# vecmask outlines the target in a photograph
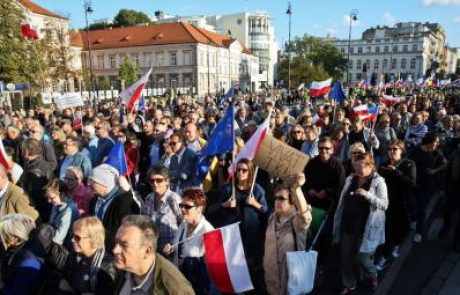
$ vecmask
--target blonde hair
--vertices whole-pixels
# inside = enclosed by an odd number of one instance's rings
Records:
[[[352,152],[354,151],[358,151],[362,153],[363,155],[366,151],[364,146],[361,142],[357,142],[353,144],[349,147],[348,156],[350,158],[352,158]]]
[[[88,231],[88,235],[92,249],[100,249],[104,247],[105,237],[105,229],[101,221],[96,217],[90,216],[92,217],[86,217],[78,219],[73,225],[73,231],[84,228]]]

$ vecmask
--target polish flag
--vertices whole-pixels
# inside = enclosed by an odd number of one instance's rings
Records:
[[[7,171],[11,169],[12,167],[12,165],[8,158],[8,157],[3,144],[3,141],[0,137],[0,164],[4,166]]]
[[[254,289],[252,283],[246,261],[238,223],[235,223],[224,227],[207,232],[203,236],[205,251],[205,260],[210,275],[218,290],[225,293],[240,293]]]
[[[242,149],[237,155],[234,162],[228,167],[229,176],[233,175],[233,174],[236,169],[236,165],[238,161],[244,158],[251,160],[253,160],[258,149],[266,134],[269,129],[269,116],[264,122],[260,125]]]
[[[142,92],[146,85],[149,77],[152,71],[152,67],[150,70],[141,77],[141,79],[132,84],[127,88],[119,94],[120,97],[130,111],[133,111],[135,105],[141,96]]]
[[[381,102],[382,102],[387,106],[392,106],[400,102],[400,97],[396,97],[383,94],[381,97]]]
[[[355,117],[359,117],[361,120],[365,120],[369,118],[369,113],[367,104],[362,104],[353,108],[353,112]]]
[[[332,79],[329,79],[324,81],[318,82],[315,81],[311,83],[311,85],[309,95],[312,97],[316,97],[324,95],[326,95],[330,92]]]

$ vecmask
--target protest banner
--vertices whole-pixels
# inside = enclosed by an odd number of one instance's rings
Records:
[[[57,106],[60,110],[67,108],[75,107],[79,106],[83,106],[84,104],[82,97],[80,93],[76,92],[77,93],[70,93],[59,96],[55,101],[55,102]]]
[[[286,178],[289,176],[303,171],[309,159],[308,155],[305,154],[276,139],[270,135],[266,134],[254,158],[254,162],[259,168],[264,170],[271,174],[273,177]]]

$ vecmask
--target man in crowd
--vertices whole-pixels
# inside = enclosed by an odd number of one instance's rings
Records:
[[[90,159],[86,155],[79,151],[79,141],[76,137],[72,136],[68,136],[64,144],[64,153],[65,155],[60,165],[59,170],[59,178],[63,179],[67,170],[67,168],[72,166],[81,169],[84,175],[84,178],[87,179],[91,172],[92,167]]]
[[[104,159],[112,148],[114,144],[114,142],[109,134],[111,129],[110,123],[107,121],[101,121],[96,127],[96,132],[98,139],[98,145],[92,160],[92,167],[95,167],[103,163]]]

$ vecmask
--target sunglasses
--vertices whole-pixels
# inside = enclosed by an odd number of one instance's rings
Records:
[[[179,206],[181,209],[189,210],[197,206],[191,205],[180,203]]]
[[[241,172],[245,173],[248,172],[248,169],[242,168],[237,168],[236,172],[237,170],[237,172]]]
[[[285,201],[289,199],[283,196],[275,196],[275,201],[282,201],[280,202]]]
[[[359,155],[363,153],[359,152],[352,152],[351,154],[355,155]]]
[[[394,148],[388,148],[388,151],[395,151],[400,149],[398,148],[392,147]]]
[[[181,142],[172,142],[172,141],[168,144],[171,146],[177,146],[175,145]]]
[[[90,237],[84,236],[80,236],[73,234],[71,235],[73,236],[71,236],[74,241],[79,242],[83,239],[87,239]]]
[[[149,181],[149,183],[154,184],[152,183],[156,183],[159,184],[164,182],[166,180],[163,178],[150,178]]]

